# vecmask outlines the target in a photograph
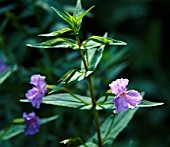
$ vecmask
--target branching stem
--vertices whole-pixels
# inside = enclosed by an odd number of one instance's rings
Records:
[[[91,100],[92,98],[93,113],[96,127],[98,142],[98,146],[101,147],[102,147],[102,143],[101,136],[100,127],[99,118],[98,111],[96,109],[96,100],[94,94],[92,83],[90,75],[89,77],[88,75],[87,80],[88,88],[90,92]],[[83,61],[84,67],[87,73],[88,70],[88,67],[86,61],[84,57],[84,53],[83,50],[80,49],[80,53]],[[76,35],[76,38],[79,48],[81,47],[81,43],[78,35]]]

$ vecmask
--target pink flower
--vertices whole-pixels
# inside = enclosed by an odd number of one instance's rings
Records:
[[[127,91],[126,88],[126,87],[128,84],[129,80],[128,79],[124,79],[122,78],[120,79],[116,79],[118,80],[114,81],[110,84],[109,85],[111,89],[112,93],[113,93],[117,96],[115,96],[113,101],[115,105],[116,109],[115,108],[114,113],[119,113],[121,111],[126,111],[129,109],[127,108],[135,109],[138,103],[139,105],[140,101],[141,103],[142,97],[139,92],[135,90],[131,90]]]

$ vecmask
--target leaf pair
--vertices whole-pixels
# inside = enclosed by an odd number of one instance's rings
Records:
[[[68,107],[72,108],[76,108],[82,110],[91,110],[92,108],[91,98],[87,96],[84,96],[76,94],[71,94],[73,95],[66,93],[61,93],[59,94],[54,94],[43,97],[42,103],[47,104],[58,106]],[[107,100],[105,102],[105,96],[98,98],[98,100],[96,106],[96,110],[113,110],[115,107],[113,103],[113,96],[108,96]],[[137,105],[137,107],[149,107],[162,105],[164,103],[151,102],[144,100],[142,100],[140,104]],[[19,100],[22,102],[28,102],[28,100],[24,99]]]
[[[43,34],[39,36],[57,36],[57,38],[53,39],[51,39],[47,41],[40,43],[31,44],[27,44],[27,46],[38,48],[70,48],[74,50],[81,50],[79,49],[86,50],[93,49],[101,47],[103,45],[128,45],[125,42],[118,40],[113,39],[108,37],[94,36],[92,36],[86,40],[84,40],[80,47],[74,39],[73,39],[61,37],[58,36],[63,35],[69,32],[71,34],[75,34],[68,28],[67,28],[47,34]]]
[[[59,37],[59,38],[52,39],[41,43],[29,44],[26,45],[28,46],[38,48],[68,48],[77,49],[79,48],[75,40],[68,38]]]

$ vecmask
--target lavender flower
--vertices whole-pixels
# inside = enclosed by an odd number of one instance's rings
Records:
[[[36,115],[34,112],[28,114],[27,115],[24,111],[23,116],[25,122],[25,126],[24,131],[25,135],[33,135],[37,133],[38,131],[39,133],[40,124],[40,120]]]
[[[47,91],[46,88],[45,76],[42,76],[38,74],[37,75],[33,75],[30,80],[30,84],[34,84],[32,85],[36,86],[31,89],[27,91],[26,96],[28,100],[29,101],[31,102],[33,107],[40,108],[40,104],[44,95],[45,95],[46,91]]]
[[[46,88],[45,76],[42,76],[38,74],[37,75],[33,75],[30,80],[30,84],[32,84],[36,87],[40,89],[44,90],[45,86]]]
[[[119,113],[121,111],[127,111],[129,107],[130,108],[132,109],[136,108],[137,104],[141,103],[142,97],[138,91],[132,90],[127,91],[126,88],[126,87],[128,84],[129,80],[128,79],[124,79],[120,78],[122,79],[116,79],[118,80],[114,81],[110,84],[109,85],[111,89],[112,93],[114,93],[116,95],[113,101],[115,105],[116,109],[115,111],[114,109],[114,113]]]
[[[0,59],[0,73],[5,71],[9,68],[8,67],[2,59]]]

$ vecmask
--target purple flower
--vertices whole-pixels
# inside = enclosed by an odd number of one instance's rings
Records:
[[[115,111],[114,109],[114,113],[119,113],[121,111],[127,111],[129,107],[130,108],[132,109],[136,108],[137,104],[141,103],[142,97],[139,92],[135,90],[131,90],[127,91],[126,88],[126,87],[128,84],[129,80],[128,79],[124,79],[120,78],[122,79],[116,79],[118,80],[114,81],[110,84],[109,85],[111,89],[112,93],[114,93],[116,95],[113,101],[115,105],[116,109]]]
[[[0,73],[5,71],[9,68],[8,67],[2,59],[0,59]]]
[[[47,91],[46,88],[45,76],[42,76],[38,74],[37,75],[33,75],[30,80],[30,84],[32,84],[35,86],[32,89],[28,90],[25,96],[27,97],[28,101],[30,101],[31,102],[33,107],[40,108],[40,104],[44,95],[45,95],[46,91]]]
[[[40,91],[40,90],[35,87],[33,87],[33,88],[27,91],[26,95],[27,99],[31,102],[33,107],[40,108],[40,104],[44,95],[44,93]]]
[[[36,87],[40,89],[44,90],[45,86],[46,88],[45,76],[42,76],[38,74],[37,75],[33,75],[30,80],[30,84],[32,84]]]
[[[33,135],[37,133],[38,131],[39,133],[40,124],[40,120],[36,115],[34,112],[28,114],[27,115],[24,111],[23,116],[25,122],[25,126],[24,131],[25,135]]]

